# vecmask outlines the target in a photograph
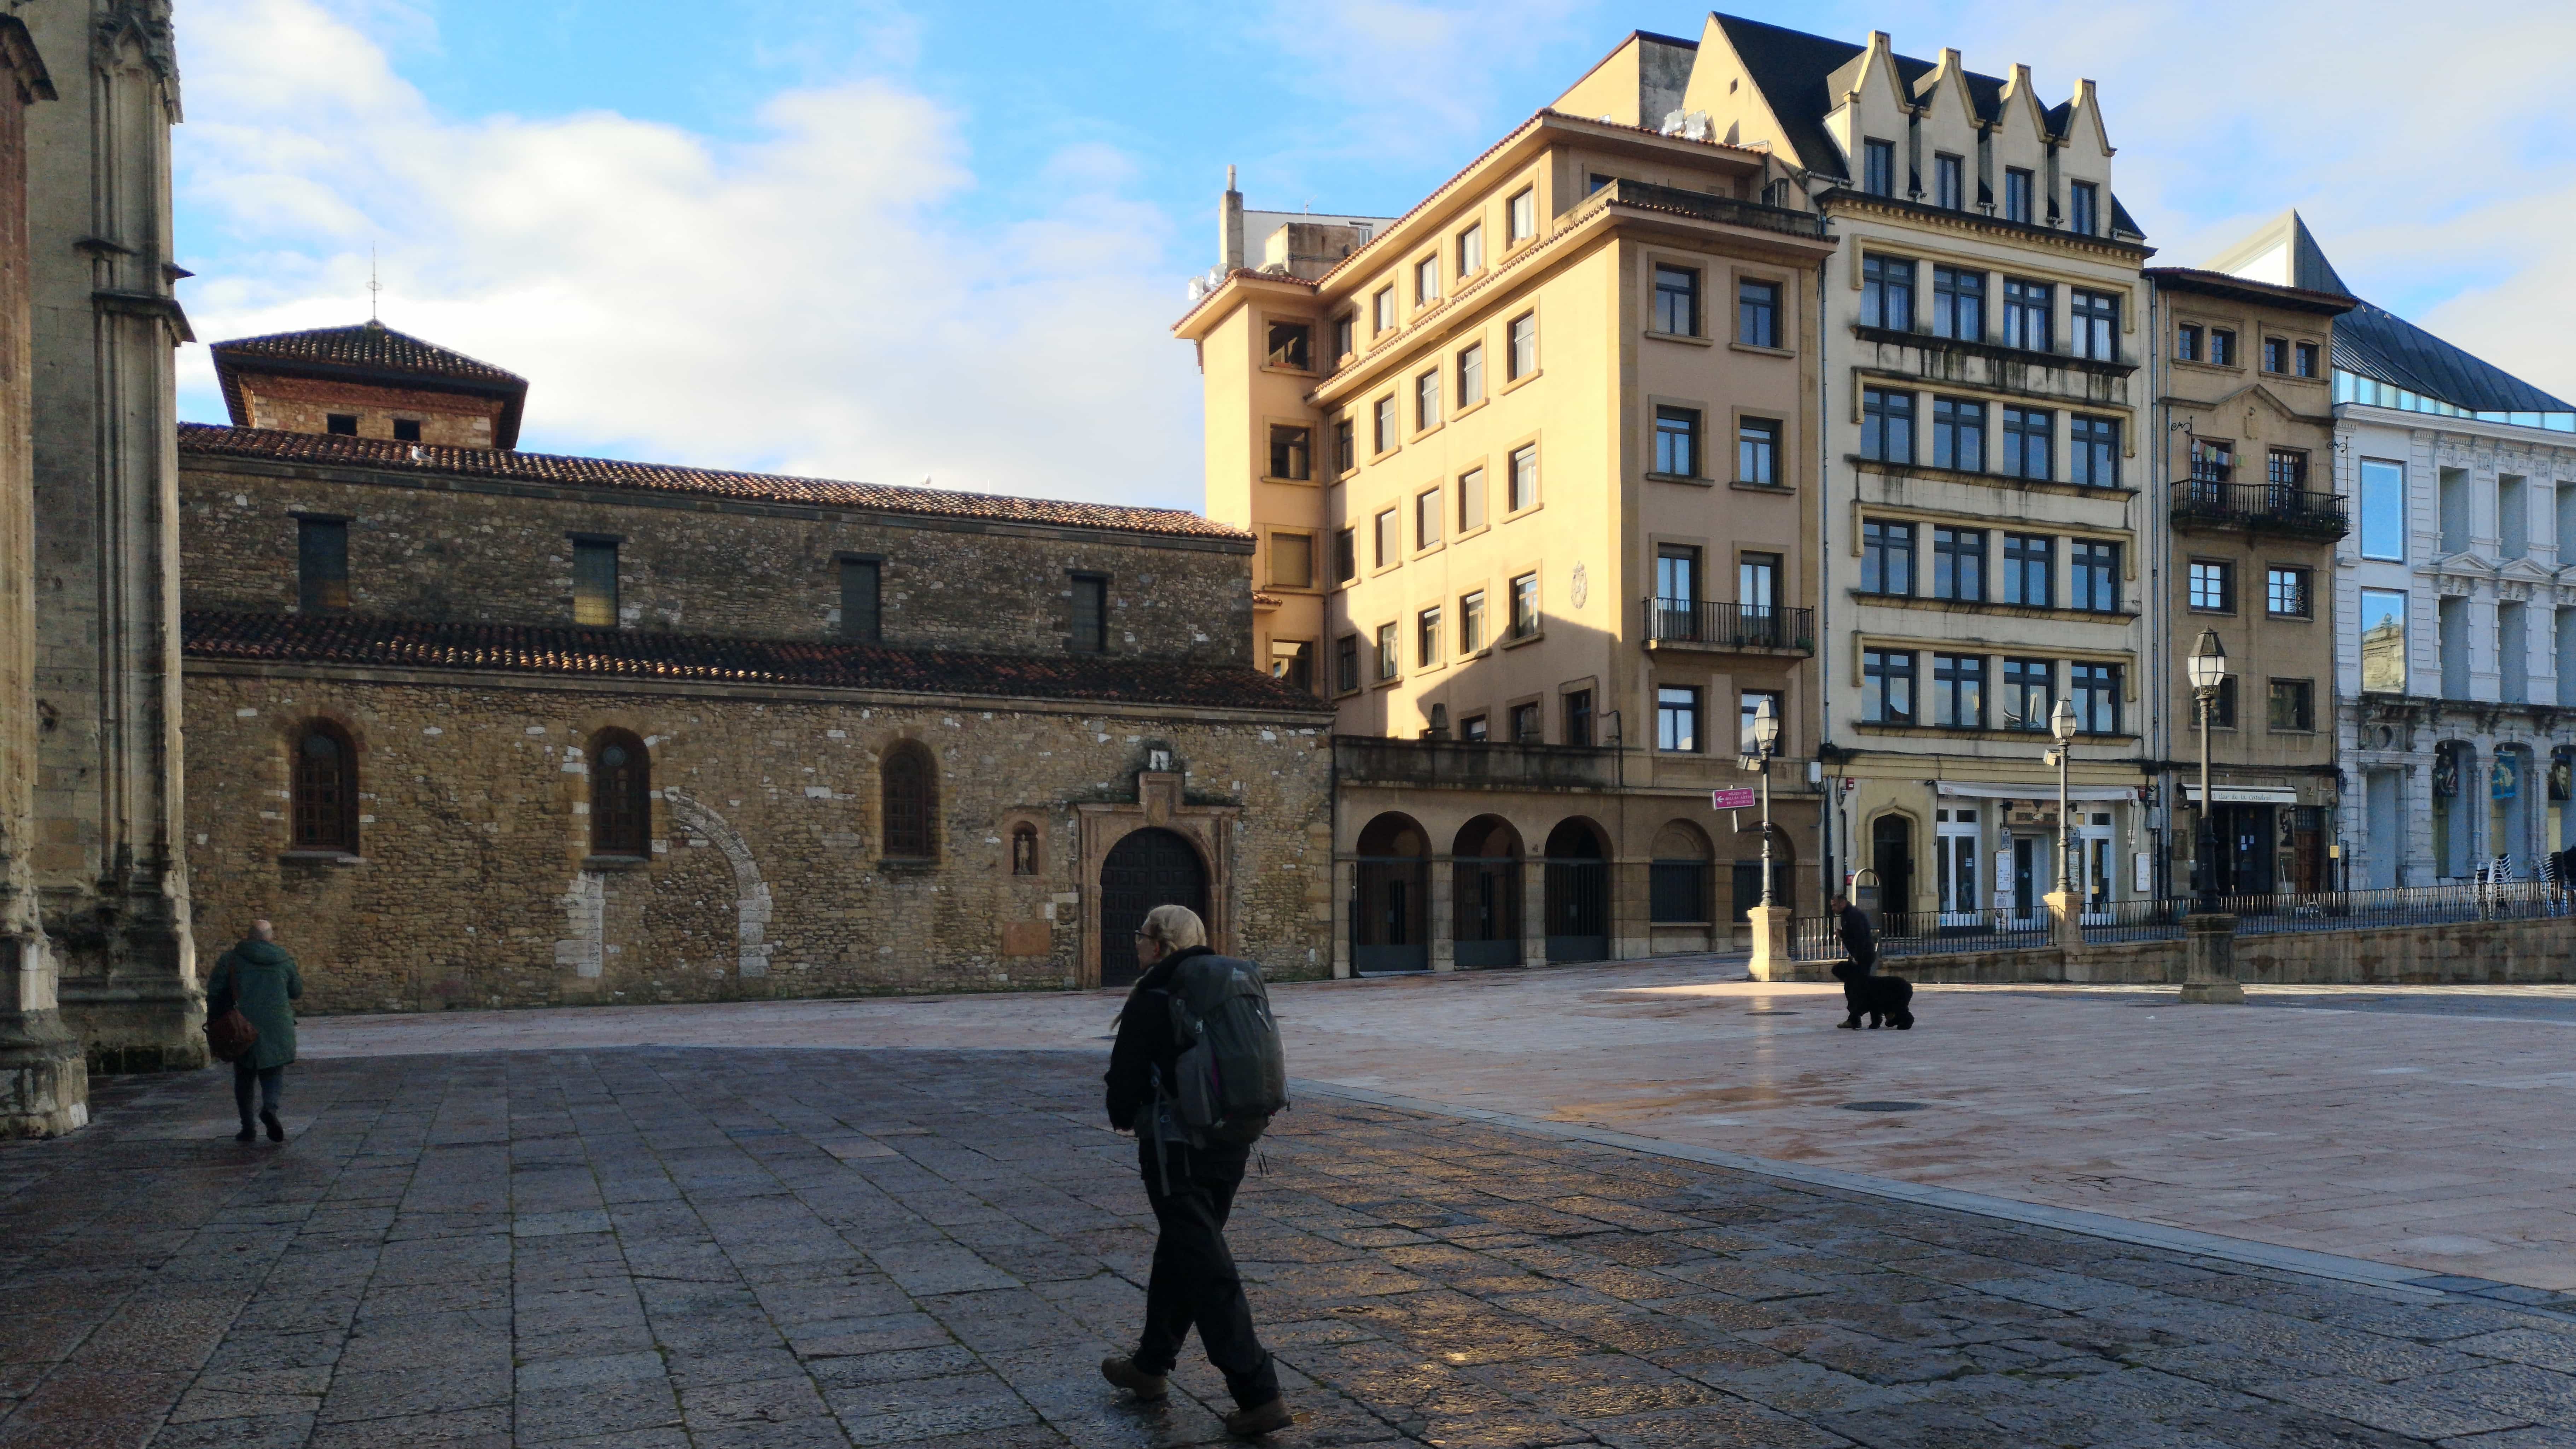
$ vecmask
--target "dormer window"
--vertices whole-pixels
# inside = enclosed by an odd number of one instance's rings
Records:
[[[2100,235],[2099,218],[2099,186],[2091,182],[2072,182],[2069,189],[2069,226],[2072,231],[2085,235]]]
[[[1895,193],[1895,149],[1893,141],[1866,138],[1863,143],[1863,190],[1872,195],[1892,197]]]
[[[1936,204],[1943,209],[1961,210],[1965,207],[1964,159],[1959,156],[1940,154],[1935,157]]]
[[[2033,219],[2034,174],[2026,168],[2007,168],[2005,178],[2004,212],[2006,220],[2029,225]]]

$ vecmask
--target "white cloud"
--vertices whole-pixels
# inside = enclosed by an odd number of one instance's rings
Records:
[[[196,329],[207,339],[346,322],[363,315],[369,246],[380,248],[387,323],[530,376],[527,446],[970,488],[997,492],[1195,505],[1200,492],[1196,385],[1188,351],[1165,331],[1182,302],[1162,263],[1165,220],[1126,196],[1127,159],[1095,144],[1058,152],[1016,225],[970,229],[953,215],[975,181],[953,117],[917,93],[877,80],[786,91],[761,108],[754,139],[736,145],[611,113],[458,121],[435,114],[364,32],[310,0],[200,0],[185,17],[190,120],[180,133],[180,183],[194,209],[216,220],[227,265],[187,284]],[[217,416],[203,350],[189,351],[182,375],[197,416]]]

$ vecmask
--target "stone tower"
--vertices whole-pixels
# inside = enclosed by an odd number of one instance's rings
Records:
[[[197,981],[178,823],[181,819],[174,348],[191,337],[173,293],[169,132],[180,111],[169,0],[13,0],[59,97],[26,112],[28,280],[32,315],[32,458],[36,756],[32,866],[59,986],[61,1018],[83,1045],[92,1070],[142,1070],[203,1065],[203,995]]]

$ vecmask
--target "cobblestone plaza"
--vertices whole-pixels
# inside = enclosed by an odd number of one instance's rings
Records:
[[[1092,1367],[1133,1332],[1151,1234],[1130,1145],[1100,1123],[1099,1051],[616,1045],[587,1049],[388,1054],[310,1062],[293,1077],[286,1147],[236,1148],[219,1084],[205,1076],[126,1078],[105,1086],[91,1131],[0,1153],[6,1280],[21,1310],[0,1327],[1,1443],[48,1446],[399,1446],[1175,1445],[1218,1441],[1222,1385],[1189,1351],[1167,1407],[1122,1404]],[[1367,1102],[1319,1085],[1272,1131],[1232,1233],[1300,1422],[1279,1444],[1662,1445],[2545,1446],[2576,1441],[2576,1317],[2476,1294],[2357,1284],[1786,1181],[1673,1156]]]

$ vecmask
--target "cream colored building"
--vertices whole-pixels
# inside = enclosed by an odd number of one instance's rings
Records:
[[[1816,910],[1814,531],[1819,514],[1815,278],[1832,249],[1812,208],[1774,206],[1790,173],[1772,151],[1720,142],[1700,126],[1663,127],[1692,71],[1692,43],[1640,34],[1399,219],[1290,217],[1256,237],[1231,190],[1223,217],[1224,261],[1175,330],[1197,346],[1206,385],[1207,513],[1258,535],[1259,653],[1337,705],[1337,970],[1435,969],[1723,947],[1759,879],[1756,814],[1713,810],[1710,791],[1756,783],[1736,762],[1742,719],[1766,695],[1785,721],[1775,768],[1775,892]]]
[[[1796,163],[1794,183],[1830,221],[1838,246],[1823,268],[1820,364],[1825,484],[1814,497],[1820,541],[1821,711],[1833,865],[1874,872],[1886,909],[1939,914],[1941,929],[2039,921],[2059,881],[2057,773],[2044,761],[2054,703],[2071,700],[2080,720],[2069,773],[2087,908],[2154,889],[2143,739],[2153,700],[2143,676],[2145,566],[2161,546],[2148,488],[2140,267],[2150,251],[2113,195],[2112,148],[2089,80],[2052,106],[2023,65],[2000,77],[1969,71],[1955,49],[1930,62],[1897,55],[1884,32],[1849,44],[1721,15],[1708,21],[1680,108],[1718,134]]]

